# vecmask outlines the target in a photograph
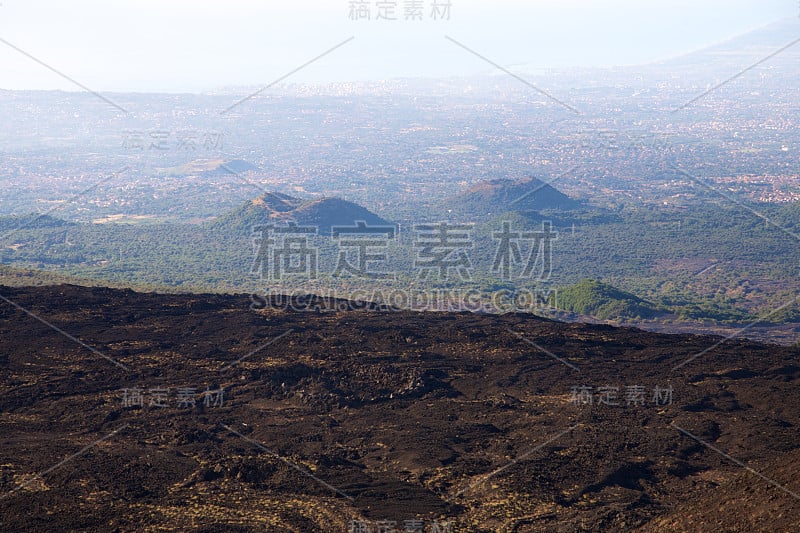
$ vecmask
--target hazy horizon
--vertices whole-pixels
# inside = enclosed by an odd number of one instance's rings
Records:
[[[527,69],[613,66],[645,64],[698,50],[782,19],[796,18],[800,9],[794,1],[781,0],[724,2],[713,0],[696,7],[687,1],[641,3],[625,0],[598,3],[584,0],[523,2],[507,0],[491,4],[469,0],[451,0],[448,14],[445,0],[422,0],[415,19],[405,20],[407,0],[382,3],[395,9],[381,14],[398,20],[377,20],[380,2],[365,2],[371,19],[351,20],[351,10],[358,2],[347,0],[311,1],[300,6],[235,0],[223,6],[209,1],[191,2],[176,0],[160,4],[152,0],[101,3],[94,0],[80,0],[64,5],[48,0],[26,3],[11,0],[0,4],[0,66],[4,73],[0,88],[14,90],[77,90],[77,86],[49,69],[53,69],[97,91],[130,92],[199,92],[234,86],[259,86],[271,83],[339,45],[336,49],[291,75],[286,81],[296,83],[366,82],[400,78],[429,78],[473,75],[492,71],[492,67],[459,44],[503,66]],[[437,17],[433,17],[434,3],[439,2]]]

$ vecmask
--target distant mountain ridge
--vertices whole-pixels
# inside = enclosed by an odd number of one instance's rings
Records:
[[[689,53],[654,63],[658,65],[671,66],[680,65],[684,66],[699,65],[723,65],[730,64],[743,67],[750,66],[742,61],[763,59],[800,36],[800,20],[793,18],[786,18],[749,31]],[[794,47],[789,47],[773,58],[777,61],[792,61],[800,54],[800,50]]]

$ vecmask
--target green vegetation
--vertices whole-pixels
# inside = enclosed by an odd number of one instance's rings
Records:
[[[639,298],[634,295],[597,280],[585,279],[574,285],[562,289],[552,296],[550,303],[558,309],[580,314],[593,316],[602,319],[635,318],[640,319],[653,318],[661,312],[655,305]]]
[[[214,222],[203,225],[169,222],[135,225],[118,223],[78,224],[51,218],[16,217],[0,218],[5,237],[0,243],[0,263],[11,267],[43,271],[37,279],[76,277],[109,285],[160,288],[171,291],[250,292],[268,289],[322,291],[333,288],[345,291],[431,287],[469,289],[486,293],[534,288],[558,293],[553,302],[561,309],[605,319],[627,319],[709,321],[732,324],[763,318],[772,323],[800,322],[800,312],[790,304],[800,288],[794,265],[800,264],[800,249],[793,237],[741,209],[710,204],[675,208],[629,208],[552,212],[507,213],[473,226],[470,279],[419,280],[413,263],[418,250],[412,225],[427,219],[402,222],[399,236],[386,249],[386,261],[378,269],[398,274],[393,281],[333,275],[341,251],[334,240],[325,236],[312,237],[309,246],[318,251],[319,275],[314,279],[263,280],[250,273],[255,253],[250,226],[263,222],[251,202]],[[499,246],[495,236],[506,221],[514,231],[538,231],[547,220],[559,236],[552,243],[552,264],[546,281],[519,278],[519,262],[508,280],[492,269]],[[769,217],[790,216],[798,207],[758,207]],[[281,206],[285,198],[265,198],[271,211],[279,212],[297,209],[294,205]],[[326,210],[316,209],[316,215],[324,215]]]

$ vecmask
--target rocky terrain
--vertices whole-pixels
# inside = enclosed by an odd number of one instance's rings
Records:
[[[476,531],[796,531],[800,526],[800,388],[800,350],[695,334],[672,336],[601,325],[567,324],[521,314],[412,313],[312,298],[287,301],[276,297],[267,308],[252,309],[249,296],[140,294],[130,290],[65,286],[0,289],[0,531]]]

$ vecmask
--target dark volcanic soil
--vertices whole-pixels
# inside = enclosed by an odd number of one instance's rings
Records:
[[[306,310],[251,310],[249,297],[151,295],[118,290],[61,286],[0,290],[0,531],[405,531],[466,531],[736,531],[792,531],[800,529],[800,352],[794,349],[702,336],[670,336],[599,325],[564,324],[524,315],[499,316],[331,309],[335,302],[310,301]],[[575,402],[572,389],[587,387],[592,404]]]

